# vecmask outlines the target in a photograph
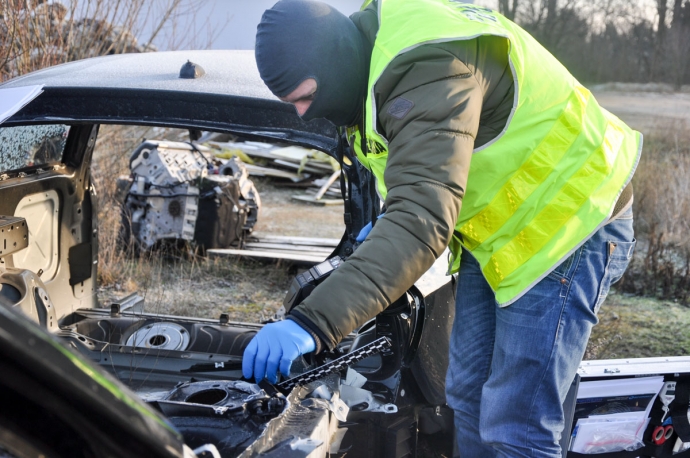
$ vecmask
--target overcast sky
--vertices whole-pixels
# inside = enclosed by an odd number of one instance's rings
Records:
[[[192,47],[219,49],[254,49],[256,29],[263,13],[267,9],[272,7],[278,0],[187,0],[188,4],[202,5],[190,11],[184,3],[181,8],[184,12],[175,28],[176,36],[171,39],[170,30],[165,31],[153,42],[162,51],[170,48],[169,42],[176,42],[176,48],[189,48],[186,42],[189,38],[190,33],[196,36]],[[358,10],[362,4],[364,0],[320,0],[333,6],[345,15],[349,15]],[[150,35],[150,30],[144,30],[140,37],[142,41],[147,42]],[[157,0],[162,5],[167,4],[166,0]],[[471,4],[472,0],[463,0]]]
[[[176,28],[176,35],[171,41],[178,43],[177,47],[187,48],[185,41],[189,38],[184,35],[190,33],[196,34],[196,47],[209,47],[207,43],[211,42],[210,49],[254,49],[256,28],[264,11],[274,5],[278,0],[202,0],[200,8],[192,12],[186,12],[184,16],[180,18]],[[363,0],[325,0],[325,2],[331,4],[344,14],[349,15],[358,10]],[[154,42],[160,50],[168,49],[171,39],[170,30],[164,32]],[[148,37],[145,30],[140,39],[146,41]],[[193,25],[189,22],[193,16]]]
[[[199,48],[226,49],[254,49],[256,28],[264,11],[274,5],[278,0],[183,0],[180,9],[182,13],[175,26],[167,26],[154,41],[159,50]],[[344,14],[349,15],[358,10],[364,0],[321,0],[332,5]],[[631,1],[640,6],[649,17],[654,17],[654,0],[611,0],[615,2],[624,2]],[[146,20],[143,30],[138,33],[140,41],[147,42],[156,23],[154,15]],[[496,8],[498,0],[463,0],[471,3]],[[152,4],[162,9],[173,0],[151,0]],[[579,0],[587,3],[589,0]]]

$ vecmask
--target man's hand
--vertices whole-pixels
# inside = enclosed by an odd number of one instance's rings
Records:
[[[372,226],[372,222],[370,222],[362,228],[356,238],[356,241],[360,243],[364,241],[372,229],[373,225]],[[385,215],[385,212],[378,215],[376,219],[379,219]]]
[[[287,378],[292,362],[300,355],[314,351],[316,344],[313,337],[298,324],[290,320],[285,320],[265,325],[251,341],[244,351],[242,366],[243,376],[247,379],[251,379],[253,374],[257,383],[265,377],[272,383],[277,383],[277,372],[280,365],[280,372]]]

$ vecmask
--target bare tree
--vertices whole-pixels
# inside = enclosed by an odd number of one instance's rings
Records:
[[[555,24],[557,17],[557,4],[558,4],[557,0],[546,0],[546,8],[547,12],[546,16],[546,20],[548,24]]]
[[[683,0],[674,0],[673,12],[672,25],[672,29],[675,28],[679,27],[682,23],[682,16],[681,18]]]
[[[658,18],[657,23],[657,30],[654,56],[652,70],[652,78],[656,78],[660,71],[659,67],[664,60],[664,44],[666,33],[666,18],[668,9],[667,0],[656,0],[656,6]]]
[[[160,0],[156,2],[144,0],[71,0],[67,2],[48,2],[44,0],[0,0],[0,81],[48,66],[84,58],[118,53],[155,51],[153,41],[165,27],[173,28],[180,16],[194,14],[202,0],[186,0],[187,11],[181,11],[182,0]],[[145,44],[140,44],[136,38],[148,30],[152,31]],[[168,48],[175,49],[179,43],[170,43]],[[194,44],[190,39],[186,44]]]
[[[686,81],[686,77],[689,69],[689,65],[687,56],[690,54],[690,2],[686,1],[684,6],[682,0],[674,0],[673,15],[670,30],[668,30],[664,45],[664,55],[666,58],[666,64],[665,68],[668,72],[670,80],[676,89],[680,89],[681,85]]]
[[[517,8],[518,8],[518,0],[511,0],[499,0],[499,12],[511,20],[515,20]]]

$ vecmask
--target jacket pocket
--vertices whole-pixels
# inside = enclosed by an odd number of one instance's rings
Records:
[[[607,261],[604,274],[600,283],[597,299],[593,312],[597,314],[602,304],[609,292],[611,285],[620,280],[628,266],[633,255],[636,240],[634,238],[631,242],[611,241],[607,242]]]

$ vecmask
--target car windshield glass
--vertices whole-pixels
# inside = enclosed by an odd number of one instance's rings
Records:
[[[39,166],[62,161],[63,154],[70,126],[64,125],[31,125],[29,126],[7,127],[0,127],[0,172],[4,172],[34,166]]]

